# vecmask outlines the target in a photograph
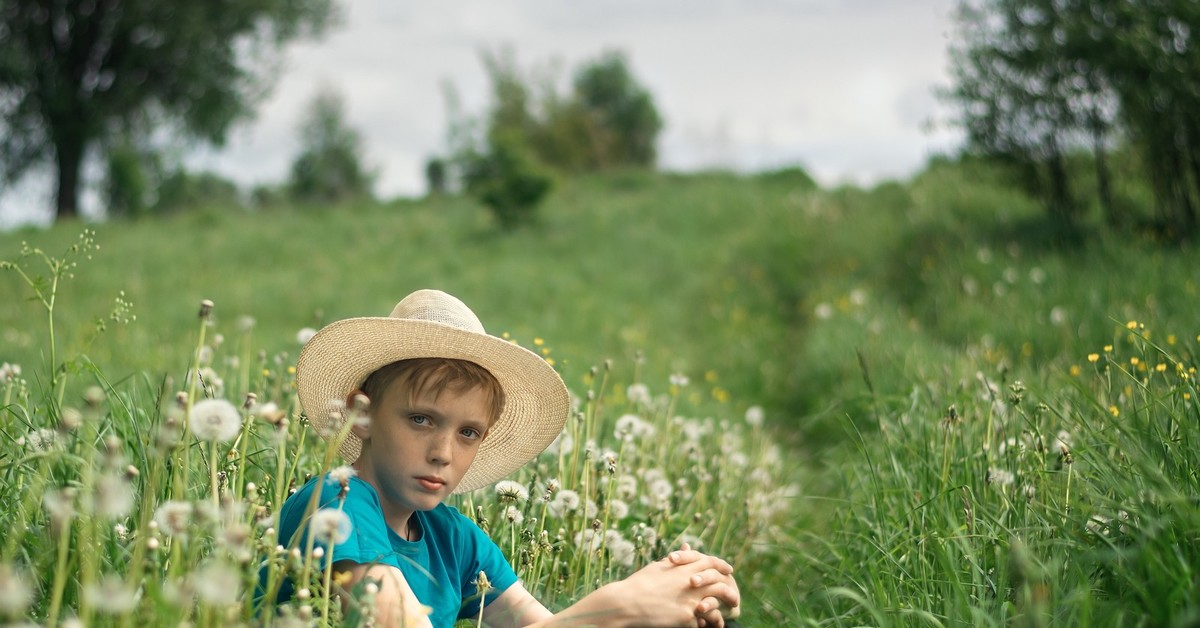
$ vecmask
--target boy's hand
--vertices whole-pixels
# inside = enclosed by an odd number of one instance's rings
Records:
[[[718,585],[724,586],[715,590],[723,594],[702,598],[696,607],[695,616],[700,627],[721,627],[725,625],[725,619],[734,619],[740,615],[740,594],[736,581],[732,576],[733,568],[729,563],[717,557],[712,557],[691,549],[687,543],[683,543],[680,550],[671,553],[663,560],[677,566],[682,566],[705,560],[711,561],[713,567],[691,575],[689,582],[693,588],[702,589]]]

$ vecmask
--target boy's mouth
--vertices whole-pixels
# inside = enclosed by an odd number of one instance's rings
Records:
[[[421,476],[416,478],[419,484],[425,489],[429,491],[437,491],[444,487],[446,483],[444,479],[436,476]]]

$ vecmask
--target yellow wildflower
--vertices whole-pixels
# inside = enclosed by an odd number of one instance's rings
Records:
[[[288,374],[295,374],[296,370],[295,366],[288,365],[287,370]]]
[[[533,341],[536,347],[537,346],[541,346],[545,343],[543,339],[539,337],[535,337]]]
[[[1134,320],[1131,320],[1126,323],[1126,328],[1130,330],[1134,330],[1138,327],[1138,323]]]
[[[1072,365],[1069,370],[1071,376],[1079,376],[1081,373],[1081,368],[1077,365]]]
[[[1136,366],[1138,365],[1140,361],[1138,357],[1131,357],[1129,361],[1131,365]]]
[[[1090,353],[1087,357],[1088,362],[1095,363],[1099,361],[1100,355],[1097,353]]]
[[[1176,343],[1176,336],[1173,334],[1167,336],[1167,341],[1169,345],[1175,345]]]
[[[1165,372],[1168,366],[1164,363],[1160,363],[1155,366],[1155,371],[1160,372]]]
[[[1110,414],[1115,417],[1119,416],[1120,412],[1116,405],[1110,405],[1109,410]]]
[[[1113,351],[1113,346],[1111,345],[1106,345],[1102,348],[1105,353],[1109,353]]]

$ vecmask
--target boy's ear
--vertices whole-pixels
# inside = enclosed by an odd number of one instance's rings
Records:
[[[369,433],[370,424],[369,420],[365,421],[355,421],[349,430],[355,435],[365,441],[369,438],[370,432]],[[345,403],[345,408],[355,408],[357,403],[362,402],[357,398],[367,398],[361,389],[355,389],[348,394]],[[369,411],[369,406],[362,410],[363,414]],[[352,410],[351,415],[355,414]]]

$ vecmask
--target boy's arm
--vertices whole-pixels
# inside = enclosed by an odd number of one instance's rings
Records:
[[[661,560],[649,565],[624,580],[605,585],[556,615],[552,614],[519,583],[512,586],[484,609],[484,623],[490,628],[510,628],[594,626],[704,626],[718,628],[724,625],[724,617],[736,617],[739,611],[740,596],[729,563],[684,547]]]
[[[345,561],[339,561],[334,564],[334,569],[339,572],[348,572],[350,576],[349,588],[367,578],[377,583],[378,590],[375,594],[373,612],[377,625],[404,628],[432,628],[426,609],[417,598],[399,569],[391,565],[373,564],[369,565]],[[347,603],[347,599],[343,597],[343,606]]]

